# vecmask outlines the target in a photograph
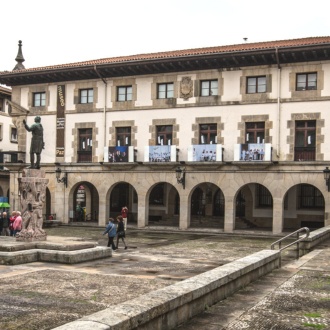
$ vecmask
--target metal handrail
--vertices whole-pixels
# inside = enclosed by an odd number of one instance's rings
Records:
[[[299,259],[300,255],[299,242],[309,237],[310,231],[308,227],[302,227],[296,231],[278,240],[271,244],[271,249],[274,250],[276,244],[279,244],[279,250],[280,252],[285,249],[295,244],[297,244],[297,259]],[[281,245],[282,241],[296,234],[297,236],[297,240],[283,247],[281,247]],[[303,232],[304,231],[306,232],[305,236],[300,237],[299,233]],[[281,267],[281,255],[280,253],[279,267]]]

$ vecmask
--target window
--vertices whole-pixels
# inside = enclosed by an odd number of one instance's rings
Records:
[[[117,146],[130,146],[131,144],[131,127],[117,127],[116,130],[116,136]]]
[[[4,106],[4,99],[0,97],[0,112],[4,112],[5,111]]]
[[[157,184],[152,190],[149,197],[149,204],[152,205],[164,205],[164,193],[165,187],[164,183],[159,183],[161,184]]]
[[[158,99],[162,99],[173,98],[174,96],[174,84],[172,83],[162,83],[157,85],[157,97]]]
[[[86,129],[79,129],[78,132],[79,136],[78,139],[79,143],[78,150],[78,162],[91,162],[92,160],[92,130],[93,129],[90,128]]]
[[[132,101],[132,86],[122,86],[117,88],[117,101],[121,102],[124,101]]]
[[[173,129],[172,125],[163,125],[161,126],[156,126],[157,134],[157,145],[171,145],[172,143],[172,137]]]
[[[316,141],[316,120],[310,120],[308,121],[295,121],[295,134],[294,161],[315,161]]]
[[[80,103],[82,104],[93,103],[93,89],[81,89],[80,92]]]
[[[297,190],[298,196],[298,204],[299,202],[298,208],[308,208],[306,209],[313,208],[324,208],[324,199],[322,193],[315,187],[311,185],[306,184],[303,184],[299,185]]]
[[[317,88],[317,73],[307,73],[301,74],[301,73],[296,75],[296,90],[299,91],[312,90],[316,90]]]
[[[218,81],[216,80],[207,80],[205,81],[201,81],[201,96],[207,96],[218,95]]]
[[[12,127],[11,130],[11,134],[10,139],[11,137],[11,142],[17,142],[17,128]]]
[[[257,76],[255,77],[247,77],[247,94],[260,93],[265,93],[266,91],[266,76]]]
[[[264,143],[265,133],[265,123],[263,122],[247,122],[245,123],[246,127],[246,143]]]
[[[258,207],[271,207],[273,206],[273,202],[272,197],[268,189],[265,187],[259,184],[256,184],[256,202]]]
[[[46,93],[44,92],[37,92],[39,93],[34,93],[33,96],[33,105],[34,107],[38,107],[45,106],[46,104]]]
[[[199,126],[200,132],[200,144],[216,144],[217,142],[217,124],[200,124],[200,128]]]

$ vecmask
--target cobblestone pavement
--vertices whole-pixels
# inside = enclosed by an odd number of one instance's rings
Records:
[[[289,263],[254,282],[230,297],[212,306],[203,313],[195,317],[185,324],[179,327],[178,330],[267,330],[330,329],[330,239],[315,250],[296,261]]]
[[[260,233],[238,236],[219,234],[212,235],[198,232],[158,232],[154,230],[143,230],[129,229],[127,235],[128,250],[124,250],[123,245],[119,245],[119,251],[113,253],[113,257],[74,265],[68,265],[39,262],[12,266],[0,266],[1,295],[0,300],[0,329],[9,330],[33,330],[50,329],[119,303],[206,271],[263,249],[268,249],[271,243],[279,238],[264,236]],[[253,306],[289,279],[298,276],[293,284],[298,285],[300,271],[309,271],[297,266],[278,270],[249,286],[235,295],[236,299],[231,297],[211,308],[180,329],[225,329],[225,325],[230,329],[272,329],[268,327],[257,326],[252,321],[252,315],[243,313]],[[74,237],[79,237],[83,240],[97,241],[101,245],[105,246],[107,242],[106,236],[102,236],[103,228],[63,227],[47,229],[48,235]],[[313,289],[322,288],[323,282],[329,286],[329,277],[323,277]],[[315,308],[312,313],[320,313],[324,321],[329,319],[326,314]],[[262,306],[264,311],[269,304],[265,301]],[[289,253],[282,264],[290,261]],[[324,304],[329,303],[329,296],[325,296]],[[280,310],[273,313],[278,316],[284,313]],[[310,318],[316,314],[303,315],[302,317]],[[257,309],[254,315],[263,315]],[[285,306],[278,297],[280,307]],[[308,283],[313,283],[310,277]],[[290,329],[284,327],[275,329]],[[232,301],[231,305],[226,304]]]

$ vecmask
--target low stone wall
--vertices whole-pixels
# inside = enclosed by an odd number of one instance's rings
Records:
[[[311,251],[317,245],[330,238],[330,226],[326,226],[318,229],[311,232],[310,233],[309,237],[305,239],[301,242],[299,243],[300,255],[306,254],[307,253]]]
[[[279,266],[280,251],[271,250],[263,250],[225,265],[190,278],[170,286],[146,294],[139,297],[66,324],[56,328],[56,330],[72,330],[79,329],[83,330],[87,329],[100,330],[119,330],[140,329],[138,330],[172,329],[203,311],[208,307],[218,302],[227,297],[256,279],[270,272]]]

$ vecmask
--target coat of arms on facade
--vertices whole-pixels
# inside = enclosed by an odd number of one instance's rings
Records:
[[[183,77],[180,84],[180,97],[186,100],[193,96],[193,83],[191,79],[191,77]]]

